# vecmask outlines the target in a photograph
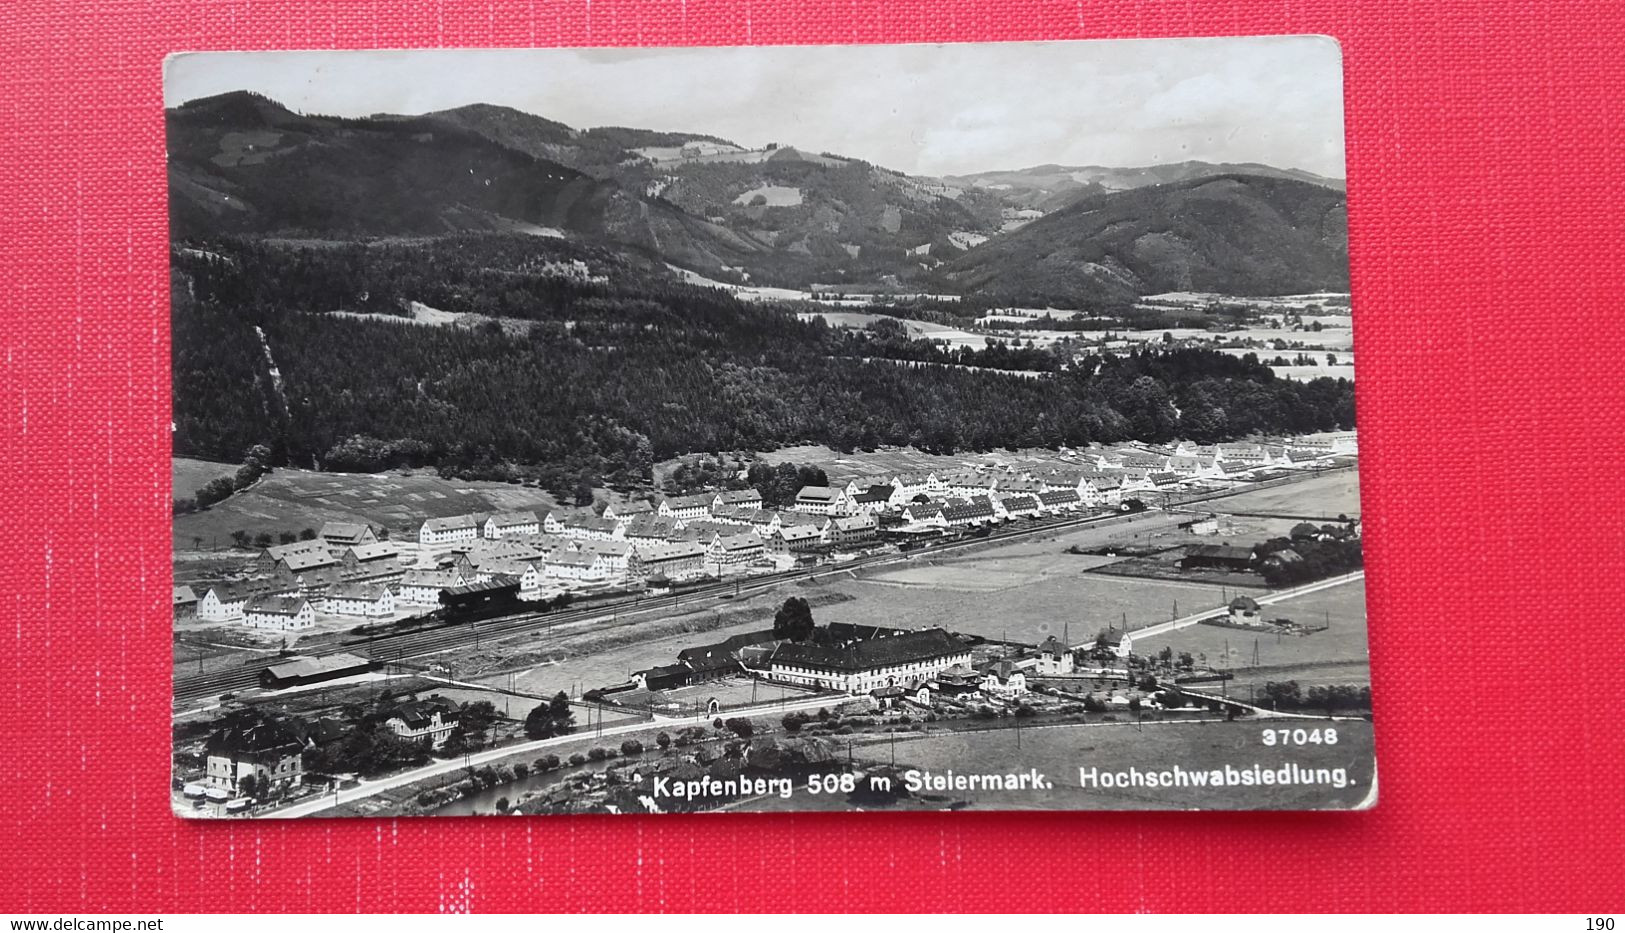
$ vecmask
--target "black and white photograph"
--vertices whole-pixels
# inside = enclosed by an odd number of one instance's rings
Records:
[[[922,45],[183,53],[165,61],[172,319],[174,813],[199,818],[966,810],[1355,810],[1376,806],[1348,249],[1341,49],[1326,36]]]

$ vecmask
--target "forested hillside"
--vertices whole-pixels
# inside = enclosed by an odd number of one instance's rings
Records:
[[[719,291],[679,285],[606,252],[518,236],[488,235],[307,249],[261,241],[219,240],[177,249],[173,340],[177,455],[236,462],[252,444],[265,443],[277,462],[363,470],[430,464],[457,476],[532,477],[564,489],[581,479],[630,486],[647,483],[653,461],[686,452],[773,448],[800,441],[843,449],[906,443],[932,451],[1182,437],[1211,440],[1259,432],[1301,432],[1353,426],[1353,385],[1339,380],[1283,381],[1255,361],[1191,349],[1088,358],[1073,366],[1045,353],[1004,349],[953,354],[885,327],[857,335],[798,320],[782,308],[742,303]],[[429,326],[334,313],[340,311],[397,315],[407,300],[491,318],[473,326]],[[560,272],[573,259],[586,264],[589,276]],[[1039,370],[1039,378],[994,370]]]

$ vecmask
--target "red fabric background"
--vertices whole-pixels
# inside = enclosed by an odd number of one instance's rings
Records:
[[[0,910],[260,911],[636,909],[1625,910],[1625,496],[1620,483],[1625,444],[1625,5],[1615,2],[1336,0],[921,2],[915,0],[395,3],[9,0],[0,11],[0,208],[5,304],[0,377],[0,599],[6,603],[0,701],[14,726],[0,742]],[[1312,32],[1337,36],[1346,56],[1350,209],[1372,641],[1383,799],[1367,814],[1019,814],[412,820],[209,825],[172,819],[167,806],[169,674],[167,287],[160,60],[167,51],[226,48],[885,42]]]

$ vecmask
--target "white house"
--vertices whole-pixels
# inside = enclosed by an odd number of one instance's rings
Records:
[[[879,520],[872,514],[859,514],[834,518],[823,531],[823,542],[828,545],[839,547],[863,542],[875,537],[878,532]]]
[[[480,527],[475,515],[463,515],[427,519],[419,529],[418,539],[421,546],[436,546],[473,541],[480,536]]]
[[[661,575],[671,580],[682,580],[703,575],[705,568],[706,547],[696,542],[679,541],[675,542],[650,542],[637,544],[638,562],[644,575],[650,577]]]
[[[948,527],[948,521],[944,514],[943,506],[935,503],[913,503],[904,508],[903,515],[904,520],[911,526],[944,528]]]
[[[540,534],[542,530],[540,521],[535,511],[523,511],[499,513],[494,514],[487,519],[483,527],[483,536],[488,539],[497,539],[517,535],[533,535]]]
[[[351,582],[339,584],[329,589],[324,602],[324,611],[330,614],[367,618],[383,618],[394,614],[394,599],[388,588],[380,584]]]
[[[246,584],[240,582],[230,584],[218,584],[207,589],[198,603],[197,616],[200,620],[210,622],[229,622],[242,620],[247,601],[256,593]]]
[[[767,678],[783,682],[862,695],[881,688],[898,686],[914,687],[929,681],[939,673],[958,664],[968,664],[972,655],[969,648],[943,629],[934,628],[866,639],[843,645],[825,646],[784,641],[778,644],[767,662]]]
[[[544,567],[545,578],[571,583],[588,585],[606,583],[610,578],[610,572],[606,561],[596,554],[568,551],[560,551],[549,557]]]
[[[1041,675],[1068,675],[1073,673],[1075,668],[1075,659],[1072,649],[1053,636],[1049,636],[1038,648],[1037,663],[1034,668],[1035,672]]]
[[[682,520],[699,519],[707,516],[716,495],[708,493],[677,497],[672,497],[662,500],[657,507],[658,514],[667,517]]]
[[[821,515],[832,515],[845,514],[849,509],[850,501],[842,487],[816,486],[804,486],[798,491],[793,508],[798,512]]]
[[[625,584],[632,576],[638,562],[637,552],[633,544],[624,540],[583,540],[575,542],[575,548],[579,553],[595,555],[601,559],[608,577],[608,582],[619,585]]]
[[[281,595],[261,595],[250,599],[244,607],[243,620],[250,628],[284,631],[297,631],[314,627],[314,612],[308,601],[301,597]]]
[[[469,581],[455,569],[437,570],[412,569],[405,572],[398,584],[397,603],[406,606],[435,607],[440,606],[440,594],[447,589],[463,585]]]
[[[1025,672],[1010,660],[1001,660],[989,665],[982,671],[983,677],[980,687],[982,692],[1001,699],[1014,699],[1026,695],[1028,691]]]
[[[735,508],[758,509],[762,507],[763,501],[759,491],[754,488],[740,490],[727,490],[719,492],[714,496],[711,504],[713,511],[718,508]]]
[[[611,503],[604,509],[603,517],[612,519],[623,524],[641,516],[655,515],[655,507],[652,503],[645,500],[630,500],[620,504]]]
[[[456,706],[449,700],[436,696],[424,701],[413,700],[399,704],[385,721],[385,725],[397,735],[410,740],[426,742],[433,748],[442,747],[455,731],[459,720]]]
[[[707,572],[716,575],[741,572],[748,566],[763,558],[766,552],[763,540],[754,530],[730,535],[720,534],[715,537],[707,548],[705,564]]]
[[[601,541],[624,540],[626,535],[625,526],[612,519],[589,515],[573,517],[563,524],[562,536],[577,540],[597,540]]]
[[[318,534],[319,538],[333,549],[340,550],[350,547],[377,543],[378,539],[371,526],[363,523],[331,522],[325,522]]]
[[[910,502],[918,495],[930,497],[940,496],[946,493],[946,484],[933,472],[920,472],[898,473],[893,478],[890,484],[894,487],[893,505],[901,505]]]

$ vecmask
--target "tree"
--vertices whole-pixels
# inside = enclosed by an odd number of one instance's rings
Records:
[[[251,773],[243,776],[239,781],[238,785],[239,795],[246,797],[255,797],[259,789],[259,780],[255,774]]]
[[[659,748],[663,751],[667,750],[671,746],[672,742],[671,736],[663,730],[657,734],[655,741]]]
[[[753,723],[749,719],[741,718],[729,718],[725,724],[728,729],[741,738],[749,738],[753,735],[754,729]]]
[[[458,712],[459,732],[474,746],[482,745],[486,739],[487,730],[499,716],[492,702],[484,700],[478,700],[463,705]]]
[[[621,743],[621,752],[624,757],[633,757],[642,755],[644,751],[644,747],[642,743],[636,739],[627,739]]]
[[[288,531],[283,531],[278,533],[278,543],[283,545],[295,543],[298,539],[295,533]]]
[[[299,532],[299,540],[304,541],[309,541],[314,540],[317,536],[317,532],[314,528],[306,527]]]
[[[550,701],[538,704],[526,715],[525,728],[527,737],[535,739],[547,738],[568,733],[573,728],[573,713],[567,696],[561,691]]]
[[[576,482],[572,490],[573,503],[577,507],[587,507],[593,505],[593,491],[591,485],[583,479]]]
[[[269,532],[260,532],[254,536],[254,545],[260,548],[267,548],[272,546],[274,540]]]
[[[790,597],[784,601],[774,618],[773,633],[775,638],[787,639],[798,642],[804,641],[811,637],[816,626],[809,606],[806,600],[800,597]]]

